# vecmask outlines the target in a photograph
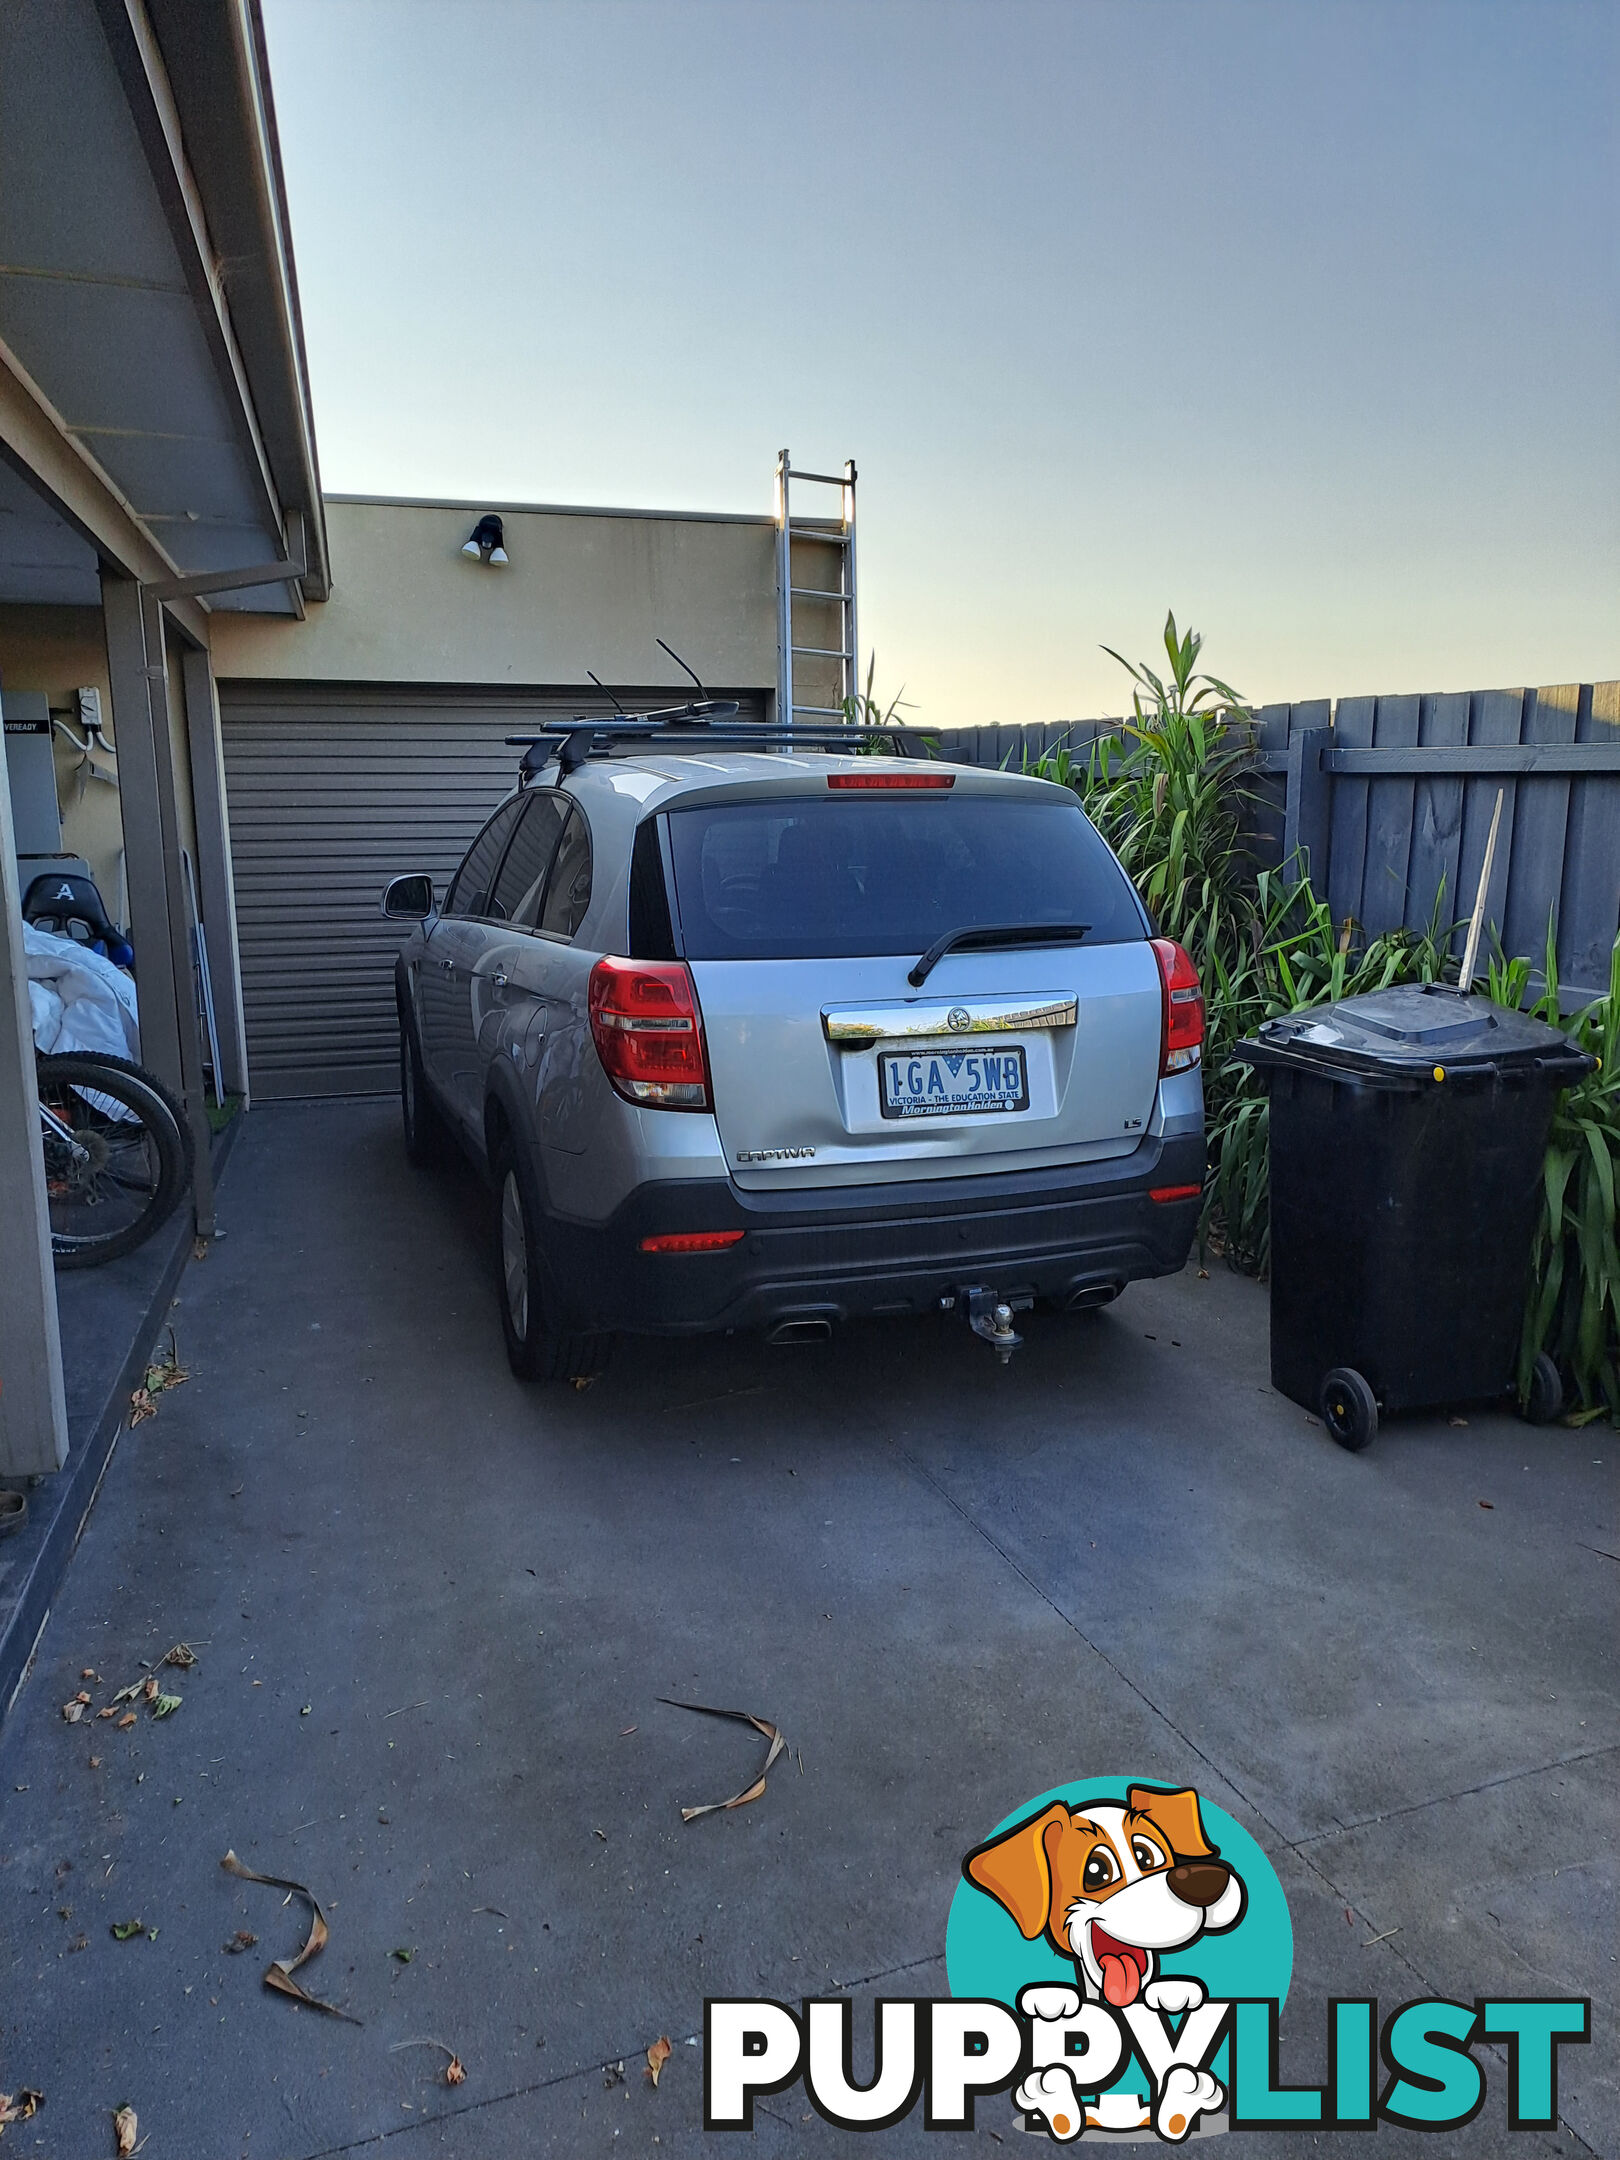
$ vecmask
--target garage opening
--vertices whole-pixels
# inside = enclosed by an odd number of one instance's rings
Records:
[[[392,962],[409,926],[383,920],[378,904],[383,885],[396,873],[427,871],[440,894],[480,825],[515,782],[519,753],[504,746],[504,736],[559,717],[608,715],[613,705],[595,686],[530,689],[508,693],[221,681],[219,689],[251,1091],[260,1100],[393,1091],[397,1078]],[[631,711],[670,703],[668,686],[615,688],[614,695]],[[738,699],[741,718],[765,720],[767,692],[716,688],[710,694]]]

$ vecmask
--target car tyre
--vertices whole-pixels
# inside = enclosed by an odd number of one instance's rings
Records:
[[[491,1165],[495,1186],[495,1256],[499,1304],[509,1363],[515,1376],[528,1381],[590,1381],[606,1369],[612,1349],[612,1335],[562,1330],[554,1325],[549,1274],[539,1234],[540,1214],[529,1178],[509,1139],[496,1146]]]
[[[1371,1386],[1360,1372],[1352,1368],[1333,1368],[1324,1376],[1319,1395],[1319,1407],[1323,1421],[1332,1438],[1349,1451],[1360,1451],[1367,1447],[1377,1432],[1379,1419],[1377,1403]]]
[[[403,1134],[406,1158],[413,1167],[426,1168],[444,1159],[449,1135],[445,1123],[427,1088],[419,1045],[413,1022],[402,1011],[399,1024],[400,1090]]]

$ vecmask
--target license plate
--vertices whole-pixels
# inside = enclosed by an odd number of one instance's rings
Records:
[[[879,1103],[885,1119],[905,1119],[949,1115],[968,1115],[1024,1111],[1029,1105],[1025,1051],[1020,1045],[989,1051],[930,1051],[879,1055]]]

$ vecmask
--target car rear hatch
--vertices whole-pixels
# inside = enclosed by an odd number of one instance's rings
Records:
[[[795,792],[672,807],[665,820],[679,941],[695,980],[706,1036],[716,1119],[733,1178],[752,1189],[968,1174],[1125,1155],[1138,1147],[1152,1115],[1160,1061],[1162,987],[1144,916],[1128,881],[1067,790],[1001,776],[924,769],[932,784],[884,785],[887,763],[851,760],[837,774],[801,779]],[[944,935],[978,930],[999,941],[944,950],[916,983],[922,957]]]

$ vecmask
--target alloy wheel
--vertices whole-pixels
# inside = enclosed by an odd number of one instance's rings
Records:
[[[508,1311],[514,1333],[520,1340],[526,1340],[528,1332],[529,1295],[527,1241],[522,1199],[515,1170],[508,1168],[502,1185],[500,1217],[503,1278]]]

